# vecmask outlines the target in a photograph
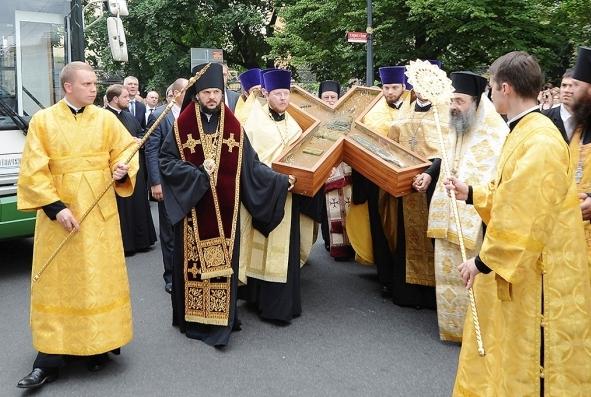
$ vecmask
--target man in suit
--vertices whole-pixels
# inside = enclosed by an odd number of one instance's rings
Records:
[[[145,171],[145,158],[141,152],[138,172],[136,176],[136,182],[133,194],[127,197],[116,197],[125,256],[148,250],[156,242],[156,235],[147,194]],[[128,108],[130,99],[128,91],[125,87],[119,84],[115,84],[107,87],[106,94],[108,102],[106,109],[114,114],[126,128],[134,138],[139,139],[144,132],[136,118],[129,112],[124,110]]]
[[[544,111],[543,113],[552,120],[561,133],[566,142],[570,142],[576,126],[575,119],[573,112],[573,107],[574,103],[573,96],[574,92],[573,69],[567,69],[563,75],[560,87],[560,105]]]
[[[228,89],[227,85],[229,74],[229,69],[227,64],[223,62],[223,72],[224,86],[227,88],[224,90],[225,94],[225,103],[230,109],[234,114],[236,105],[240,96],[238,92]]]
[[[169,294],[172,289],[172,275],[174,240],[174,234],[172,225],[166,213],[163,198],[163,192],[158,158],[161,147],[166,137],[173,129],[174,122],[179,116],[184,97],[183,95],[176,98],[172,109],[154,131],[147,141],[145,148],[146,161],[148,173],[148,181],[151,191],[152,197],[158,201],[159,220],[160,242],[162,252],[164,267],[163,277],[165,282],[165,289]],[[188,83],[187,79],[179,78],[172,85],[172,89],[173,97],[177,95]],[[157,118],[161,115],[166,106],[161,106],[154,111],[148,118],[148,129],[152,126]]]
[[[124,87],[128,90],[130,98],[129,107],[128,109],[132,114],[138,121],[144,131],[146,127],[146,121],[145,117],[146,109],[145,105],[138,99],[139,95],[138,96],[139,86],[139,82],[137,78],[133,76],[127,76],[124,80]]]
[[[149,91],[146,96],[145,101],[146,108],[145,115],[145,121],[146,125],[147,125],[149,117],[156,108],[157,108],[159,99],[159,94],[155,91]]]

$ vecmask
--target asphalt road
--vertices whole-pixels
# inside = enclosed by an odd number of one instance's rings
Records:
[[[435,311],[400,308],[380,296],[375,269],[350,262],[335,262],[318,242],[314,247],[308,263],[302,270],[303,315],[287,327],[262,322],[239,301],[239,313],[244,330],[233,334],[226,351],[218,351],[199,341],[188,339],[171,326],[171,298],[163,289],[161,256],[158,242],[153,250],[127,258],[132,295],[135,333],[134,340],[99,373],[89,373],[81,363],[73,362],[61,372],[60,379],[37,392],[23,392],[15,387],[18,380],[29,372],[35,356],[28,325],[32,238],[0,243],[0,396],[278,396],[450,396],[460,347],[439,341]],[[153,206],[155,223],[158,218]]]

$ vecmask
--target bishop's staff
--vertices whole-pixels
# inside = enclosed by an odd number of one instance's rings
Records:
[[[427,61],[418,61],[411,61],[407,69],[406,73],[409,83],[413,85],[415,91],[431,101],[433,105],[434,116],[436,127],[440,142],[442,162],[444,171],[447,178],[451,177],[451,173],[446,150],[446,143],[441,130],[440,120],[437,105],[450,100],[453,89],[451,81],[444,72]],[[482,339],[475,299],[473,289],[469,287],[468,291],[478,351],[480,356],[485,356],[485,351]],[[463,263],[467,261],[466,251],[464,243],[464,237],[462,228],[455,193],[452,189],[450,192],[450,203],[454,216]]]
[[[170,111],[175,103],[175,100],[186,92],[188,88],[195,84],[207,70],[209,67],[209,63],[206,66],[189,79],[187,84],[168,104],[160,115],[138,143],[137,146],[124,162],[125,166],[129,163],[135,155],[145,143],[153,132],[159,125]],[[76,230],[72,229],[69,233],[61,242],[56,249],[33,278],[33,282],[37,282],[42,274],[65,245],[73,236]],[[104,195],[108,192],[115,182],[113,178],[110,183],[105,187],[86,211],[82,215],[79,221],[80,225],[97,205]]]

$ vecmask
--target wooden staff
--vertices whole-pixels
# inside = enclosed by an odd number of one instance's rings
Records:
[[[175,103],[175,100],[186,92],[188,88],[195,84],[207,70],[210,64],[207,64],[206,66],[189,79],[188,83],[175,97],[165,108],[161,115],[156,119],[154,123],[145,134],[137,146],[124,162],[125,166],[129,163],[135,155],[145,143],[149,137],[170,111]],[[42,274],[65,245],[72,237],[76,233],[73,229],[62,241],[38,272],[33,278],[33,282],[37,282]],[[110,183],[103,189],[92,204],[82,215],[79,221],[80,226],[85,219],[86,219],[89,214],[97,205],[102,198],[111,188],[115,182],[113,178]]]
[[[478,350],[480,356],[484,356],[485,352],[478,316],[473,289],[469,287],[468,291],[472,316],[473,324],[475,332]],[[454,216],[460,247],[462,259],[463,263],[467,261],[466,251],[464,243],[464,238],[463,231],[461,226],[460,217],[456,200],[455,191],[451,189],[450,194],[450,203]],[[441,132],[440,120],[438,112],[438,107],[435,103],[433,107],[436,127],[440,142],[443,166],[445,174],[448,179],[451,175],[446,149],[446,146],[442,131]]]

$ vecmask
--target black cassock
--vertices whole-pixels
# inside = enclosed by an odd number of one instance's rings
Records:
[[[132,195],[128,197],[122,197],[116,196],[123,242],[124,250],[126,254],[132,254],[136,252],[145,250],[152,246],[157,240],[149,203],[146,179],[146,171],[145,158],[142,148],[139,153],[139,166],[134,191]],[[140,138],[143,136],[143,131],[139,123],[130,112],[122,111],[118,113],[108,106],[107,109],[113,112],[130,133],[133,137]]]
[[[184,240],[182,234],[183,219],[210,188],[209,178],[203,167],[181,160],[175,140],[175,134],[170,132],[165,139],[160,154],[160,168],[163,181],[165,207],[175,231],[175,243],[173,265],[173,286],[172,291],[173,325],[178,327],[187,337],[201,340],[212,346],[226,346],[232,330],[237,324],[236,302],[237,298],[237,280],[239,268],[240,220],[238,218],[232,255],[231,299],[228,326],[210,325],[185,321],[184,270]],[[252,215],[253,226],[263,234],[267,235],[282,221],[289,182],[286,175],[278,174],[259,161],[258,156],[248,141],[247,136],[243,134],[242,168],[240,178],[240,201]],[[218,125],[219,115],[215,113],[210,120],[201,112],[202,123],[206,133],[212,133]]]
[[[300,213],[309,216],[316,222],[321,222],[322,212],[326,212],[324,191],[322,188],[313,198],[295,194],[292,195],[292,213],[290,231],[287,276],[286,283],[270,282],[249,277],[246,286],[242,287],[241,296],[254,306],[262,319],[278,322],[284,324],[289,324],[293,318],[300,317],[302,310],[300,284]]]
[[[379,211],[378,199],[379,195],[379,187],[354,170],[353,171],[353,202],[358,205],[368,201],[368,207],[373,253],[379,280],[385,289],[385,294],[391,294],[393,302],[397,305],[406,307],[427,308],[435,308],[435,288],[431,287],[406,283],[406,245],[403,206],[401,200],[397,206],[397,238],[395,252],[391,251],[382,226],[382,221]],[[433,193],[433,189],[436,184],[436,179],[431,183],[428,193],[429,201]]]

